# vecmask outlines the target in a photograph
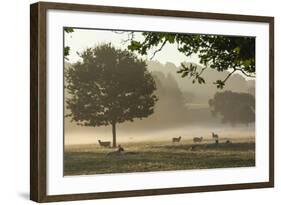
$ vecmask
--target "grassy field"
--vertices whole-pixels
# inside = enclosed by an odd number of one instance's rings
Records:
[[[64,176],[75,175],[85,175],[111,173],[141,172],[152,171],[182,170],[195,169],[225,168],[230,167],[246,167],[255,166],[255,143],[253,139],[241,139],[235,140],[231,139],[232,144],[225,144],[222,139],[220,144],[214,144],[212,140],[195,144],[191,141],[186,140],[179,143],[165,142],[141,142],[122,144],[125,149],[125,152],[118,154],[107,154],[115,150],[111,148],[103,148],[96,144],[88,145],[66,145],[64,155]]]

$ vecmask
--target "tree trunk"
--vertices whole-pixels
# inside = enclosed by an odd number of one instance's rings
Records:
[[[116,122],[112,123],[112,129],[113,139],[112,143],[114,148],[116,147],[116,123],[114,123]]]

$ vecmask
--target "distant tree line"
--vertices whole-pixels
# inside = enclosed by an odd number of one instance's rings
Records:
[[[230,91],[225,91],[223,92],[219,92],[215,94],[214,98],[209,100],[209,104],[211,109],[212,114],[216,116],[218,115],[221,119],[222,123],[229,123],[234,126],[239,123],[245,124],[248,125],[253,122],[255,121],[255,98],[251,94],[245,93],[238,93]]]

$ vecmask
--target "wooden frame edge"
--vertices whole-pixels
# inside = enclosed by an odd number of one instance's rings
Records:
[[[39,199],[38,179],[36,178],[39,176],[38,163],[38,123],[38,117],[37,113],[38,109],[38,100],[37,102],[38,96],[37,88],[38,82],[38,42],[39,40],[37,36],[38,32],[38,4],[34,4],[30,6],[30,199],[34,201],[38,201]]]
[[[269,153],[269,180],[272,184],[272,187],[274,187],[274,178],[275,180],[274,173],[275,162],[274,153],[275,148],[274,145],[274,81],[274,44],[275,40],[274,33],[274,17],[270,17],[268,22],[269,26]]]
[[[274,17],[268,16],[243,15],[239,14],[229,14],[209,12],[188,11],[180,10],[173,10],[157,9],[145,8],[127,7],[111,6],[97,5],[81,4],[69,3],[47,2],[40,2],[39,0],[38,4],[46,9],[70,10],[90,12],[102,12],[122,14],[148,15],[167,17],[181,17],[205,19],[226,20],[240,21],[263,22],[269,22]]]
[[[46,9],[39,2],[34,4],[30,5],[30,199],[37,202],[43,202],[46,198]]]
[[[252,183],[234,184],[218,185],[208,186],[186,187],[172,188],[156,189],[138,190],[124,191],[112,192],[90,193],[77,194],[57,195],[50,195],[45,197],[41,202],[48,202],[71,201],[85,200],[102,199],[115,198],[134,197],[151,196],[164,195],[181,194],[192,193],[203,192],[226,191],[237,190],[250,189],[272,188],[273,184],[270,182],[261,182],[257,183]]]
[[[30,199],[37,202],[50,202],[59,201],[82,200],[111,198],[124,197],[132,197],[143,196],[177,194],[200,192],[221,191],[244,189],[265,188],[274,187],[274,17],[262,16],[256,16],[229,14],[210,13],[170,10],[163,10],[139,8],[121,7],[101,6],[81,4],[53,3],[47,2],[39,2],[30,5],[30,98]],[[204,186],[155,189],[95,193],[60,195],[47,195],[46,188],[47,173],[46,170],[46,115],[47,117],[46,108],[46,11],[49,9],[70,10],[85,11],[89,12],[93,11],[100,12],[146,15],[182,17],[208,19],[241,21],[262,22],[269,24],[269,61],[270,83],[269,87],[270,99],[270,103],[269,107],[270,111],[269,123],[270,129],[269,138],[269,146],[270,150],[269,157],[269,182],[264,182],[220,185]]]

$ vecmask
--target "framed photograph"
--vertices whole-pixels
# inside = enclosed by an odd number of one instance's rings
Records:
[[[45,202],[169,194],[274,187],[274,17],[180,11],[40,2],[31,5],[30,28],[31,96],[30,113],[31,125],[30,148],[30,199],[39,202]]]

